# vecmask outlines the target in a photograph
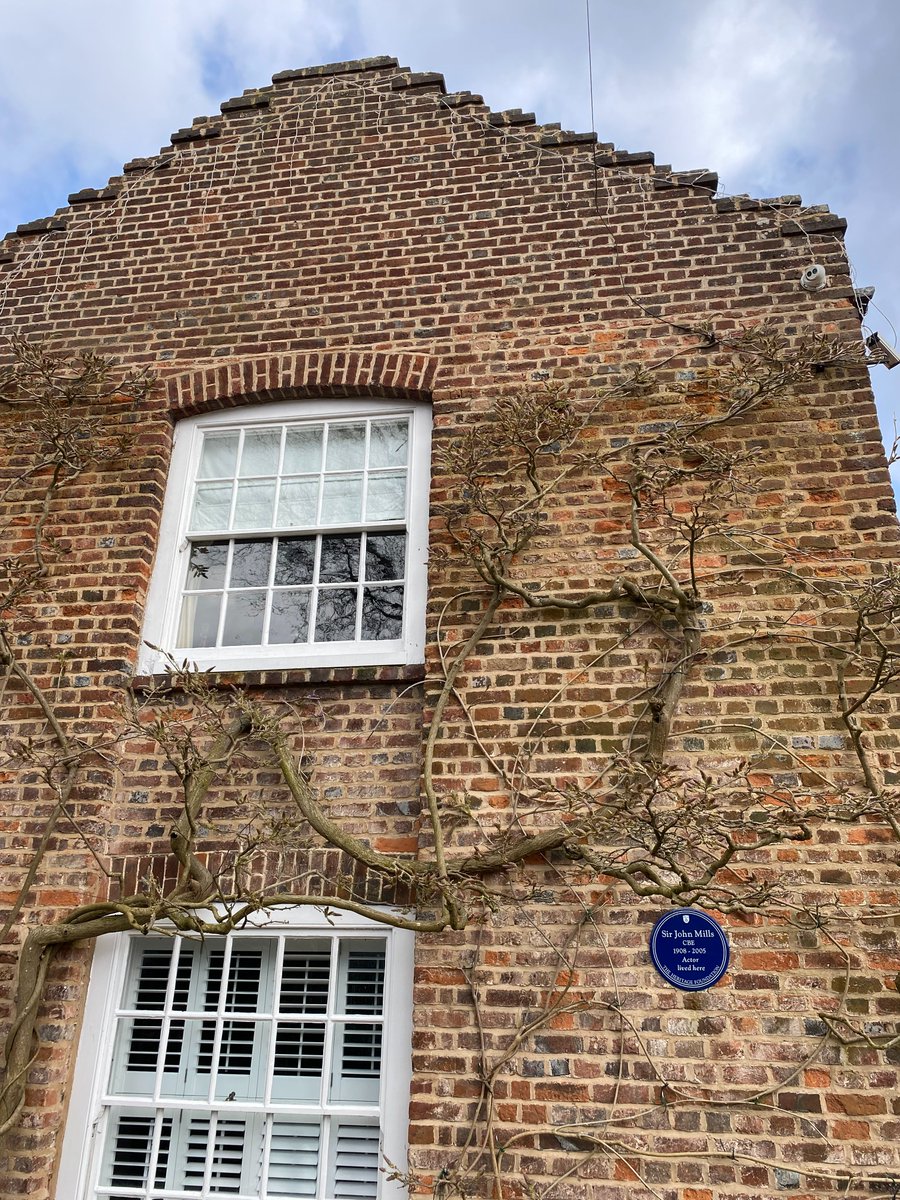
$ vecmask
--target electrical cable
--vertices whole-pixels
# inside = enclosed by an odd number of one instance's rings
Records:
[[[594,91],[592,53],[592,40],[590,14],[590,0],[585,0],[586,27],[589,83],[590,103],[590,131],[596,134],[596,129],[594,103]],[[594,191],[594,204],[595,212],[599,212],[599,190],[598,169],[595,152],[593,159]]]

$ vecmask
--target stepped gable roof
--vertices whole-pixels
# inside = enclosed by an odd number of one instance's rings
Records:
[[[130,179],[164,170],[199,146],[248,133],[247,117],[263,117],[276,100],[298,82],[342,76],[357,77],[370,76],[389,83],[390,91],[414,96],[433,95],[440,106],[450,110],[468,110],[487,136],[507,135],[547,148],[589,152],[601,171],[617,174],[636,170],[650,177],[654,190],[688,189],[709,195],[713,216],[765,209],[776,214],[785,237],[827,233],[842,236],[847,222],[823,205],[803,207],[800,196],[788,195],[765,199],[718,195],[718,174],[707,169],[673,170],[669,165],[657,165],[651,151],[628,152],[599,141],[596,133],[561,130],[559,123],[537,123],[535,114],[515,109],[494,112],[486,107],[482,96],[465,90],[448,94],[442,74],[431,72],[413,72],[388,55],[277,72],[268,87],[247,90],[240,96],[223,101],[217,116],[201,116],[171,135],[170,142],[156,156],[135,158],[124,165],[123,173],[97,188],[84,188],[68,196],[68,204],[51,215],[24,223],[0,240],[0,266],[15,263],[19,247],[35,238],[63,234],[74,215],[101,205],[114,205],[127,191]]]

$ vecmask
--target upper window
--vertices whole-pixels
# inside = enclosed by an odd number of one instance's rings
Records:
[[[397,663],[421,660],[423,640],[430,417],[427,405],[344,401],[273,405],[185,420],[177,430],[156,568],[147,607],[144,639],[177,658],[226,669],[250,669],[268,666]],[[151,670],[160,665],[159,655],[150,653],[141,665]]]
[[[275,930],[267,928],[202,939],[125,935],[98,945],[75,1084],[58,1195],[81,1200],[162,1200],[195,1193],[207,1198],[345,1200],[385,1200],[398,1189],[386,1180],[386,1164],[404,1161],[409,1078],[412,935],[353,919],[325,921],[314,926]]]

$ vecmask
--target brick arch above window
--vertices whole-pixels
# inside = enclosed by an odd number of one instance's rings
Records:
[[[208,366],[172,376],[167,383],[169,409],[176,418],[241,406],[307,398],[323,399],[362,396],[373,398],[425,400],[430,398],[438,366],[437,360],[425,355],[406,353],[344,350],[332,352],[313,351],[249,357],[236,363]]]

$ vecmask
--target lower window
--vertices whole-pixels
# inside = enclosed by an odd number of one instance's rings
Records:
[[[254,929],[222,937],[121,936],[112,952],[99,953],[88,998],[89,1013],[99,985],[106,989],[110,1002],[94,1052],[83,1035],[58,1193],[59,1199],[163,1200],[188,1195],[204,1198],[376,1200],[393,1192],[385,1177],[385,1165],[404,1161],[409,1074],[410,934],[356,921],[354,928]],[[86,1129],[76,1134],[78,1092],[88,1086],[93,1094],[87,1106],[94,1135],[85,1145]]]

